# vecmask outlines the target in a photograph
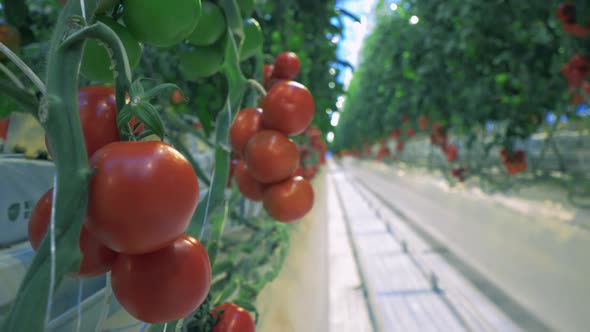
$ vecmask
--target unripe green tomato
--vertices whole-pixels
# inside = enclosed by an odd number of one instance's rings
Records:
[[[198,46],[206,46],[214,44],[218,40],[219,40],[226,30],[226,25],[224,15],[220,8],[216,5],[208,1],[202,1],[202,13],[199,22],[193,32],[187,39],[192,44]]]
[[[224,60],[224,48],[217,44],[205,47],[195,47],[188,51],[181,51],[179,63],[179,68],[181,75],[185,80],[192,81],[211,76],[218,72],[222,65]]]
[[[123,18],[126,25],[131,33],[144,43],[158,47],[169,47],[174,45],[187,38],[194,30],[198,23],[201,12],[201,0],[123,0],[124,9]]]
[[[114,81],[113,71],[110,69],[111,63],[108,52],[103,46],[99,45],[98,41],[90,38],[86,43],[84,50],[84,54],[81,66],[81,73],[90,80],[103,81]],[[135,37],[123,26],[119,24],[109,17],[101,16],[96,19],[112,29],[120,39],[126,51],[131,69],[135,68],[139,63],[141,57],[142,47]]]
[[[245,20],[243,28],[244,30],[244,39],[242,47],[240,51],[240,60],[242,61],[247,59],[257,54],[262,47],[263,37],[261,29],[259,23],[255,19],[252,18]]]

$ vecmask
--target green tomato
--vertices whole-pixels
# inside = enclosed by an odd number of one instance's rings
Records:
[[[247,59],[257,54],[262,46],[263,36],[259,23],[255,19],[251,18],[246,20],[245,20],[243,28],[244,30],[244,39],[242,47],[240,51],[240,60],[242,61]]]
[[[190,43],[197,46],[206,46],[211,45],[217,41],[222,35],[226,29],[224,14],[218,6],[208,1],[202,1],[202,13],[199,22],[191,35],[187,38]]]
[[[157,47],[169,47],[174,45],[187,38],[194,30],[198,23],[201,12],[201,0],[123,0],[124,10],[123,18],[125,23],[131,32],[141,41]]]
[[[115,80],[111,68],[111,62],[107,50],[94,39],[88,39],[84,49],[84,54],[81,66],[81,73],[90,80],[110,82]],[[126,51],[131,69],[138,65],[141,57],[142,47],[135,37],[123,26],[119,24],[109,17],[104,16],[96,18],[99,21],[110,27],[119,37]]]
[[[218,72],[222,65],[224,60],[224,40],[220,40],[219,42],[211,46],[205,47],[194,47],[187,51],[181,51],[179,62],[179,69],[182,77],[186,80],[193,81],[211,76]]]
[[[255,0],[237,0],[237,3],[240,9],[240,11],[242,18],[247,18],[251,16],[254,10],[255,4]]]

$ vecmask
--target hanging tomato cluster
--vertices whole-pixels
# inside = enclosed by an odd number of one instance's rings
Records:
[[[305,131],[304,140],[298,147],[300,156],[300,164],[295,172],[295,175],[301,176],[308,180],[312,180],[318,172],[321,165],[325,165],[326,161],[327,144],[322,138],[321,131],[315,126],[311,126]]]
[[[576,54],[570,58],[569,62],[563,65],[561,72],[568,82],[568,91],[571,95],[570,104],[573,106],[577,106],[585,102],[590,95],[590,85],[586,80],[590,72],[590,64],[587,56],[580,54]],[[577,22],[576,7],[570,3],[561,3],[556,10],[556,16],[561,22],[564,31],[578,37],[586,37],[590,32],[590,22],[581,27]]]
[[[557,18],[561,21],[563,30],[568,33],[575,36],[579,37],[583,37],[587,36],[590,32],[590,22],[580,26],[577,22],[576,7],[570,3],[562,3],[557,7],[556,14]]]
[[[590,85],[586,80],[586,79],[590,73],[590,66],[589,59],[583,55],[578,54],[571,57],[568,63],[563,66],[561,71],[563,75],[567,79],[568,85],[568,91],[571,96],[570,104],[574,106],[584,103],[590,94]]]
[[[90,165],[95,171],[90,181],[87,214],[81,230],[79,244],[82,260],[79,269],[71,271],[71,276],[90,277],[112,271],[112,286],[115,295],[124,308],[135,317],[146,322],[164,322],[181,318],[189,314],[205,300],[211,284],[211,268],[207,252],[200,242],[184,234],[198,203],[199,195],[199,183],[192,167],[182,154],[162,141],[120,141],[117,119],[114,90],[104,87],[81,88],[78,94],[81,125]],[[50,222],[53,193],[53,188],[43,195],[33,210],[28,227],[30,243],[36,251],[46,236]],[[138,135],[143,133],[143,124],[133,118],[128,124],[129,132]],[[172,288],[166,287],[171,282],[180,286]],[[173,268],[176,273],[169,273]]]
[[[500,152],[503,161],[503,165],[507,172],[511,175],[517,174],[517,173],[525,171],[527,168],[526,156],[526,152],[521,150],[514,151],[511,153],[506,150],[507,149],[502,149]]]
[[[292,222],[301,218],[312,209],[314,194],[311,184],[301,176],[294,176],[300,162],[298,147],[288,136],[295,136],[304,132],[313,119],[315,108],[313,97],[306,87],[292,80],[300,70],[299,61],[295,53],[280,53],[276,58],[273,71],[269,75],[267,70],[267,79],[276,81],[271,85],[264,84],[270,88],[262,103],[262,108],[248,108],[238,112],[230,128],[230,141],[233,151],[240,159],[235,167],[234,176],[239,190],[247,198],[254,201],[262,201],[265,208],[271,217],[282,222]]]

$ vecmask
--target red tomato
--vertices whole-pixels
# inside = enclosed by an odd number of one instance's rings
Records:
[[[277,55],[274,62],[274,69],[272,75],[273,78],[277,78],[289,80],[293,79],[299,73],[300,69],[300,61],[296,54],[292,52],[284,52]]]
[[[450,162],[452,162],[456,160],[458,152],[458,147],[452,144],[446,147],[445,151],[447,159]]]
[[[82,225],[79,241],[79,245],[82,256],[82,260],[78,272],[69,274],[72,276],[88,278],[99,275],[109,271],[117,256],[117,254],[98,241],[95,237],[90,234],[84,225]],[[33,249],[37,251],[41,243],[47,232],[51,216],[51,209],[53,197],[53,187],[43,195],[34,208],[31,215],[28,226],[28,230],[29,240]]]
[[[20,46],[21,42],[21,37],[19,31],[14,27],[5,23],[4,20],[0,20],[0,41],[7,47],[14,52],[16,52]],[[0,53],[0,61],[7,57],[2,53]]]
[[[263,68],[263,84],[266,88],[267,83],[268,84],[272,77],[274,66],[272,65],[264,65]]]
[[[140,254],[160,249],[168,245],[185,231],[196,208],[199,196],[199,185],[194,170],[185,157],[172,147],[160,141],[114,142],[97,151],[90,161],[90,166],[96,169],[90,185],[87,226],[90,232],[114,251],[129,254]]]
[[[302,176],[304,176],[304,168],[300,165],[299,165],[293,174],[293,177]]]
[[[458,168],[453,168],[451,171],[451,175],[456,178],[459,182],[463,182],[465,179],[465,173],[467,169],[464,167],[460,167]]]
[[[132,129],[135,128],[136,124],[137,127],[133,132],[134,135],[138,135],[142,133],[143,133],[144,128],[144,124],[139,122],[139,120],[135,117],[132,117],[130,121],[129,120],[129,125]],[[140,123],[138,125],[137,124]]]
[[[237,113],[230,127],[229,131],[230,143],[234,151],[243,156],[248,142],[252,136],[263,129],[263,118],[262,109],[258,108],[248,108],[242,110]]]
[[[576,10],[574,5],[570,3],[561,3],[558,7],[556,11],[556,15],[560,21],[570,24],[575,22]]]
[[[309,180],[313,179],[316,174],[317,170],[316,168],[310,165],[311,166],[305,166],[303,169],[303,175],[302,175],[305,179]]]
[[[174,90],[172,94],[171,100],[173,104],[178,104],[183,103],[185,102],[185,98],[180,90]]]
[[[79,89],[78,96],[80,121],[83,132],[88,158],[90,157],[100,148],[112,142],[119,141],[119,132],[117,126],[117,114],[114,89],[102,86],[92,86]],[[46,148],[51,156],[51,151],[46,139]]]
[[[299,154],[296,145],[284,135],[278,131],[270,130],[262,130],[253,136],[248,143],[245,156],[248,170],[255,179],[263,183],[275,183],[285,180],[291,176],[299,164]]]
[[[503,148],[500,152],[503,160],[503,164],[505,168],[510,175],[513,175],[526,170],[527,168],[526,155],[525,151],[520,150],[512,152],[512,154],[510,154]]]
[[[315,126],[310,126],[306,131],[306,135],[311,139],[316,139],[320,138],[322,134],[320,130]]]
[[[407,136],[409,137],[413,137],[415,136],[415,132],[413,128],[408,128],[407,131]]]
[[[296,135],[305,131],[313,119],[315,112],[315,106],[313,97],[307,88],[299,83],[291,81],[285,81],[277,84],[272,87],[265,98],[263,105],[263,121],[265,128],[278,130],[282,132],[286,135]]]
[[[286,82],[288,82],[288,80],[272,78],[264,85],[264,88],[268,91],[274,86],[279,83]]]
[[[235,175],[235,170],[240,161],[240,159],[236,158],[234,158],[234,152],[232,152],[231,157],[230,165],[229,174],[226,184],[226,188],[231,188],[231,181]]]
[[[212,277],[212,271],[207,251],[199,241],[187,235],[181,235],[169,245],[157,251],[139,255],[120,254],[112,267],[112,289],[117,299],[126,310],[134,317],[144,322],[153,323],[172,321],[185,317],[200,306],[205,299],[210,289]]]
[[[6,140],[7,136],[9,123],[10,119],[11,118],[7,117],[3,119],[0,119],[0,139]]]
[[[223,303],[210,312],[213,316],[217,317],[220,311],[224,311],[211,332],[255,332],[255,322],[249,313],[244,309],[232,303]]]
[[[401,132],[400,129],[394,129],[390,134],[390,139],[396,139],[401,136]]]
[[[283,182],[272,185],[265,191],[263,199],[263,206],[271,217],[281,222],[289,223],[302,218],[312,209],[314,201],[314,192],[310,183],[305,179],[301,177],[293,177]]]
[[[120,140],[119,132],[117,126],[117,112],[115,98],[115,93],[113,88],[102,86],[92,86],[81,88],[78,93],[79,111],[80,121],[83,133],[88,157],[91,157],[97,150],[106,145]],[[133,127],[139,120],[134,116],[129,123]],[[140,134],[143,130],[144,125],[140,124],[135,134]],[[50,147],[45,137],[46,146],[49,154],[51,155]]]
[[[427,130],[428,126],[428,120],[427,116],[423,115],[421,115],[418,119],[418,125],[420,129],[420,130],[424,131]]]
[[[249,172],[245,161],[241,160],[237,165],[235,169],[235,179],[239,190],[243,196],[253,201],[262,201],[264,191],[266,186],[255,179]]]
[[[572,35],[579,37],[586,37],[589,33],[590,35],[590,25],[581,26],[577,24],[569,24],[563,23],[562,27],[564,31]]]
[[[396,150],[399,152],[403,151],[404,147],[404,141],[399,141],[396,146]]]

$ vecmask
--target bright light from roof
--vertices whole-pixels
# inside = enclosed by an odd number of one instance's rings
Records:
[[[334,134],[333,132],[329,132],[326,136],[326,138],[329,143],[333,142],[334,138]]]
[[[336,105],[338,109],[342,109],[342,108],[344,104],[345,97],[343,96],[339,96],[337,99]]]
[[[328,86],[330,89],[334,89],[336,85],[335,84],[334,82],[330,82],[328,85]]]
[[[395,11],[396,11],[398,7],[396,3],[391,3],[390,6],[390,10]]]
[[[340,40],[340,36],[337,35],[331,38],[331,42],[335,44],[339,42]]]
[[[411,24],[417,24],[419,22],[419,18],[418,17],[414,15],[415,16],[411,16],[410,21]]]
[[[333,114],[332,112],[331,120],[330,122],[333,127],[336,127],[338,125],[340,117],[340,112],[334,112]]]
[[[336,74],[336,70],[334,68],[330,68],[329,70],[329,74],[333,76]]]

